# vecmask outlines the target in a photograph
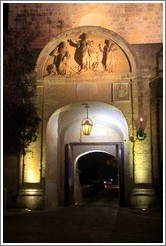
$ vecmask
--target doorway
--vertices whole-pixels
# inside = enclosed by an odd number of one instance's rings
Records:
[[[63,206],[66,204],[74,204],[74,197],[72,198],[74,194],[74,169],[76,164],[76,160],[82,155],[90,152],[101,151],[108,153],[118,158],[118,162],[120,167],[119,174],[121,178],[119,182],[121,183],[124,178],[125,192],[125,204],[128,204],[129,184],[128,186],[129,176],[129,150],[130,152],[128,137],[129,137],[128,126],[125,118],[121,111],[115,107],[111,105],[95,101],[91,101],[90,104],[91,108],[90,115],[93,120],[93,128],[90,136],[81,136],[80,121],[85,116],[80,103],[73,103],[61,108],[54,113],[50,119],[47,126],[47,136],[46,157],[47,155],[46,176],[45,203],[47,208],[55,208],[58,206]],[[123,185],[120,184],[120,193],[122,193]],[[65,146],[66,148],[66,157],[65,154]],[[120,197],[124,197],[120,195]]]
[[[118,204],[119,198],[119,166],[117,158],[105,152],[96,151],[98,152],[91,152],[81,156],[77,161],[74,175],[75,179],[74,186],[74,200],[76,205],[83,204],[103,205],[110,206],[108,205]]]
[[[102,203],[109,198],[109,202],[114,199],[118,200],[120,206],[125,206],[125,197],[124,168],[123,143],[71,143],[66,145],[65,166],[65,205],[71,205],[76,204],[82,201],[83,203],[90,196],[96,199],[98,196],[100,203],[103,198]]]

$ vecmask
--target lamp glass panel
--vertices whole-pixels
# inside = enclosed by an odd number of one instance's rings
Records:
[[[93,124],[87,119],[83,121],[82,124],[82,130],[84,135],[90,135],[92,128]]]

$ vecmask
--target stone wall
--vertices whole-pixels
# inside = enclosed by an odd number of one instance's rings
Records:
[[[15,27],[21,30],[21,36],[28,32],[38,33],[33,45],[36,48],[42,48],[53,38],[70,29],[80,26],[88,26],[86,25],[100,26],[109,29],[123,37],[129,44],[161,43],[163,42],[163,4],[161,3],[121,3],[22,3],[9,3],[9,26]]]

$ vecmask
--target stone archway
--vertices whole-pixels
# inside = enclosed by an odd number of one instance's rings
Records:
[[[136,123],[139,122],[140,111],[146,110],[146,116],[150,114],[149,107],[145,107],[142,100],[146,99],[149,89],[148,83],[149,79],[145,76],[141,77],[137,76],[136,63],[134,55],[126,41],[120,36],[110,30],[101,27],[93,26],[84,26],[69,30],[52,40],[44,47],[39,56],[36,65],[36,71],[38,78],[38,104],[41,112],[42,124],[37,142],[32,145],[33,155],[27,155],[27,166],[26,170],[27,182],[31,183],[31,172],[41,179],[33,179],[33,182],[40,182],[38,187],[41,187],[41,182],[44,178],[45,197],[44,195],[45,207],[51,209],[64,204],[64,180],[65,158],[64,150],[66,144],[74,142],[120,142],[124,144],[124,179],[130,183],[126,186],[125,194],[130,194],[132,206],[141,207],[148,207],[154,195],[152,187],[152,180],[150,146],[151,136],[149,134],[144,142],[140,143],[136,138],[137,127]],[[82,34],[87,34],[94,45],[98,52],[100,51],[99,45],[102,44],[102,47],[110,41],[115,45],[117,62],[116,67],[110,71],[105,70],[101,71],[92,66],[84,71],[79,59],[75,60],[76,50],[68,41],[69,40],[77,42]],[[89,103],[90,107],[90,115],[95,124],[90,139],[80,135],[80,121],[86,116],[81,103]],[[64,68],[67,57],[71,57],[71,67],[73,72],[68,74]],[[68,42],[69,50],[69,56],[65,53],[64,64],[60,58],[65,48],[64,42]],[[144,97],[140,100],[139,90],[140,78],[145,90]],[[22,199],[27,200],[31,203],[27,188]],[[150,132],[150,120],[146,121],[146,130]],[[60,48],[57,55],[52,56],[57,47]],[[32,195],[35,203],[37,198]],[[51,67],[58,69],[58,72]]]
[[[65,147],[67,143],[75,142],[79,145],[84,143],[89,144],[103,142],[103,145],[107,145],[106,142],[115,142],[121,144],[123,143],[124,148],[123,149],[124,151],[118,152],[123,155],[124,161],[125,170],[124,177],[124,182],[127,182],[128,172],[128,127],[125,119],[123,114],[116,108],[110,105],[103,103],[94,101],[96,102],[89,102],[91,107],[90,115],[93,120],[94,127],[92,133],[92,134],[89,138],[83,137],[82,139],[82,143],[79,141],[80,137],[80,128],[81,120],[84,116],[84,112],[82,112],[82,103],[74,103],[66,106],[60,109],[53,114],[50,119],[48,123],[47,130],[47,164],[46,187],[46,194],[45,198],[46,206],[53,207],[60,205],[64,205],[65,179]],[[80,149],[75,149],[77,156],[81,154],[85,149],[85,145]],[[73,175],[73,168],[69,168],[69,172]],[[97,147],[92,146],[92,150],[96,150]],[[116,156],[116,148],[112,150]],[[105,120],[103,123],[101,120],[103,117]],[[101,146],[98,146],[98,149],[101,150]],[[71,184],[73,178],[69,181]],[[127,191],[127,185],[126,186],[126,193]],[[104,150],[106,151],[106,147]]]
[[[120,167],[118,159],[114,156],[107,152],[98,150],[99,151],[88,151],[77,157],[74,163],[74,204],[77,205],[89,203],[95,205],[105,205],[109,206],[116,202],[117,206],[119,202],[119,190],[120,192],[119,185],[120,181],[119,168]]]
[[[110,30],[97,26],[81,26],[67,31],[49,42],[43,49],[38,58],[36,65],[36,70],[39,80],[39,88],[43,88],[43,116],[46,120],[43,124],[43,133],[44,137],[43,146],[46,150],[45,161],[46,176],[45,201],[46,207],[52,208],[64,204],[64,148],[65,144],[72,142],[85,141],[98,142],[106,141],[110,142],[113,141],[109,136],[113,135],[114,141],[124,142],[125,162],[126,166],[128,162],[128,140],[129,138],[127,121],[132,131],[132,111],[130,103],[131,91],[130,82],[130,74],[136,70],[136,63],[134,55],[126,41],[120,36]],[[76,43],[82,34],[87,34],[94,45],[95,50],[100,51],[99,45],[104,46],[108,40],[115,44],[117,59],[116,69],[113,71],[102,71],[90,68],[86,73],[80,73],[74,68],[81,64],[75,58],[76,54],[76,50],[68,40],[70,40]],[[85,116],[80,104],[90,102],[95,108],[93,115],[96,122],[91,138],[88,139],[83,136],[80,137],[80,120]],[[55,57],[59,60],[54,62],[54,58],[52,55],[58,46],[58,50],[65,47],[61,46],[64,42],[68,43],[71,65],[73,73],[69,74],[63,72],[63,64],[59,63],[60,51]],[[58,69],[58,73],[51,69],[52,65]],[[112,112],[112,116],[108,120],[110,112]],[[119,113],[118,108],[124,113]],[[128,168],[125,175],[128,176]],[[45,138],[46,127],[47,133]],[[65,59],[68,57],[66,54]]]
[[[112,183],[112,188],[110,184],[109,187],[111,191],[114,187],[119,194],[117,205],[123,206],[127,204],[127,198],[125,192],[124,167],[124,162],[123,143],[84,143],[82,144],[72,143],[65,147],[67,151],[66,162],[66,186],[67,194],[66,204],[69,205],[73,203],[78,204],[86,197],[83,193],[84,188],[88,190],[90,187],[90,190],[93,194],[93,191],[97,191],[97,184],[99,187],[98,191],[106,189],[103,187]],[[69,169],[73,169],[73,187],[69,181],[69,177],[68,175],[71,170]],[[111,171],[115,168],[115,164],[117,169],[116,172],[116,176],[112,173],[110,173],[110,167],[112,168]],[[81,154],[75,158],[77,152],[76,149],[83,152]]]

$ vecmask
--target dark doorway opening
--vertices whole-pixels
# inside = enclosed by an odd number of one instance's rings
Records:
[[[89,186],[91,181],[93,186],[99,191],[109,192],[113,194],[119,198],[119,206],[125,206],[126,204],[125,184],[124,179],[124,150],[123,143],[119,142],[115,142],[109,143],[97,142],[99,143],[70,143],[65,146],[65,179],[64,200],[65,206],[74,205],[77,200],[75,198],[79,192],[75,191],[75,187],[79,187],[76,184],[78,180],[81,186],[85,185]],[[105,166],[105,173],[107,165],[109,166],[109,162],[114,160],[118,161],[118,177],[114,178],[113,179],[110,175],[106,176],[106,175],[103,176],[104,184],[102,182],[102,188],[100,187],[99,176],[100,176],[99,171],[101,167]],[[105,156],[107,164],[100,165],[98,159],[97,155],[101,155]],[[87,164],[80,164],[87,162],[87,158],[89,159],[93,159],[92,163],[88,165],[90,167],[87,172],[85,168],[89,168]],[[86,155],[92,153],[96,153],[93,158],[90,154],[90,156]],[[98,151],[101,154],[97,154]],[[80,163],[79,158],[82,161]],[[84,190],[83,193],[87,193]]]
[[[116,157],[107,153],[101,152],[91,152],[80,157],[77,162],[77,170],[79,174],[79,184],[81,187],[82,199],[79,204],[83,204],[104,205],[111,205],[119,203],[119,172],[118,161]]]

